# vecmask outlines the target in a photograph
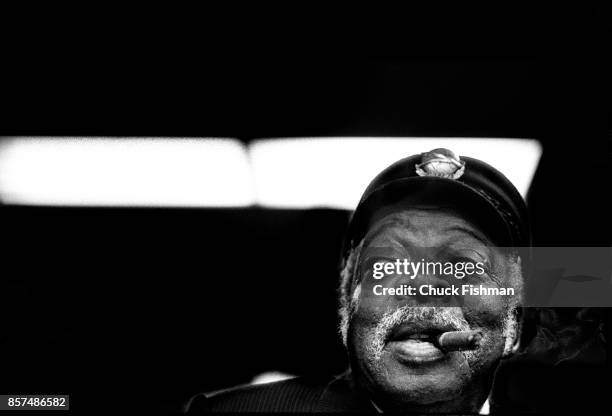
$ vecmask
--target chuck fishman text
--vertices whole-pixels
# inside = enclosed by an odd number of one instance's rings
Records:
[[[439,287],[428,285],[413,286],[404,284],[396,287],[387,288],[382,285],[377,285],[373,286],[373,291],[374,295],[383,296],[416,296],[414,295],[428,296],[511,296],[515,295],[515,288],[493,287],[488,287],[481,285],[473,285],[469,284],[457,285],[452,285],[444,287]]]

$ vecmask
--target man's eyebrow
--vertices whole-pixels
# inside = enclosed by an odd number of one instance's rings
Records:
[[[366,244],[373,239],[383,232],[386,231],[386,227],[391,226],[400,226],[404,228],[408,228],[411,224],[409,220],[405,219],[391,218],[381,222],[366,233],[366,239],[365,237]]]
[[[493,244],[482,234],[474,230],[467,228],[466,227],[457,225],[458,226],[453,226],[448,228],[447,231],[457,231],[462,232],[468,234],[481,242],[486,246],[489,246]]]

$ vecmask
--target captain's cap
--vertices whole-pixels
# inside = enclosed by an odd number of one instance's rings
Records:
[[[493,243],[500,247],[529,247],[532,242],[526,205],[521,195],[510,181],[496,169],[480,160],[463,156],[459,157],[453,152],[447,149],[435,149],[429,152],[401,159],[384,170],[369,184],[352,216],[345,242],[345,255],[362,240],[373,218],[404,208],[447,209],[457,212],[484,232]]]

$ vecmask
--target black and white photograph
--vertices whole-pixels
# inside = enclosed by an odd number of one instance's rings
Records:
[[[345,30],[332,19],[333,35],[314,19],[298,26],[295,14],[266,14],[277,26],[246,11],[194,14],[188,22],[170,15],[153,19],[143,10],[132,16],[119,13],[99,24],[78,16],[66,24],[43,14],[3,15],[17,27],[2,29],[0,60],[0,215],[1,257],[0,414],[150,414],[301,413],[510,414],[608,413],[612,378],[608,363],[612,301],[612,101],[608,4],[590,8],[484,14],[435,12],[430,23],[414,13],[401,24],[370,15],[378,23]]]

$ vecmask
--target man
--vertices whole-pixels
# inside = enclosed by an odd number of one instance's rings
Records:
[[[520,248],[530,246],[530,234],[524,202],[514,186],[499,172],[479,160],[458,156],[446,149],[435,149],[429,152],[402,159],[379,174],[367,188],[352,217],[346,240],[340,288],[340,332],[348,353],[350,368],[346,373],[332,380],[309,380],[300,378],[264,385],[234,389],[211,397],[197,395],[190,404],[189,412],[212,411],[328,411],[477,413],[486,401],[492,386],[495,371],[501,359],[517,351],[521,327],[520,312],[523,277]],[[458,292],[463,286],[480,288],[477,294]],[[488,294],[488,289],[512,293],[508,296]],[[480,272],[466,277],[467,268]],[[449,278],[443,266],[454,272]]]

